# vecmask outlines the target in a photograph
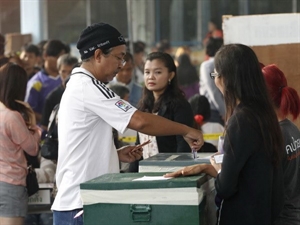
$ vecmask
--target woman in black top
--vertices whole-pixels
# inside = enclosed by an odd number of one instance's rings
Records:
[[[282,148],[282,138],[276,115],[272,106],[258,60],[252,49],[244,45],[238,44],[229,44],[221,48],[215,56],[215,70],[211,75],[220,90],[224,96],[226,108],[226,120],[224,146],[223,145],[224,155],[222,164],[216,164],[213,156],[211,159],[211,164],[203,164],[187,167],[179,171],[165,175],[172,176],[189,175],[204,172],[216,177],[215,186],[218,197],[222,200],[219,209],[218,220],[218,224],[222,225],[226,224],[231,225],[261,225],[259,224],[268,225],[272,224],[282,208],[283,202],[283,185],[280,153]]]
[[[179,88],[177,78],[176,67],[173,59],[169,54],[160,52],[153,52],[148,55],[146,61],[144,69],[144,77],[145,85],[142,98],[138,105],[138,109],[142,111],[158,115],[179,123],[192,127],[194,122],[193,113],[190,104],[185,98],[184,93]],[[182,136],[178,135],[170,136],[159,136],[155,137],[139,133],[137,137],[137,145],[150,139],[151,143],[143,147],[143,154],[144,158],[147,158],[158,153],[179,152],[191,152],[191,149]],[[131,172],[137,172],[138,161],[131,164],[130,169]]]

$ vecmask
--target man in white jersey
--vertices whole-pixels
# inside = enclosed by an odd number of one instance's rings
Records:
[[[58,192],[52,207],[54,218],[54,225],[83,225],[83,216],[74,217],[83,207],[80,195],[80,184],[94,178],[107,173],[119,173],[119,159],[124,162],[132,162],[141,158],[143,151],[131,152],[134,146],[127,146],[116,150],[113,140],[112,127],[123,134],[127,127],[149,135],[182,135],[192,148],[199,150],[203,143],[202,133],[197,130],[152,114],[139,111],[118,96],[105,85],[112,80],[124,64],[124,56],[126,52],[125,40],[118,30],[107,24],[100,23],[89,26],[83,30],[78,40],[77,47],[81,55],[82,63],[81,67],[73,70],[60,104],[60,108],[58,116],[59,153],[56,177]]]

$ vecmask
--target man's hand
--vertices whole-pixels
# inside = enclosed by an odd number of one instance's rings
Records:
[[[118,148],[118,153],[119,159],[120,161],[130,163],[135,161],[141,159],[141,158],[143,154],[143,149],[141,148],[136,149],[135,150],[136,146],[125,146],[119,149]]]
[[[183,136],[186,142],[190,145],[191,149],[200,150],[200,149],[204,143],[203,135],[201,131],[191,128],[190,128],[187,134]]]

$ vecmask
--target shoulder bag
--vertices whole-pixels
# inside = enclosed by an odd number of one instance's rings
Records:
[[[43,143],[41,147],[41,156],[47,159],[52,160],[57,160],[58,156],[58,144],[57,132],[56,118],[59,107],[59,105],[55,106],[52,113],[54,113],[54,116],[53,116],[51,121],[50,122],[51,124],[45,138]]]

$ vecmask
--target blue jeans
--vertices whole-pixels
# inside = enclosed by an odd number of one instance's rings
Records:
[[[83,209],[74,209],[76,210],[66,211],[53,211],[53,225],[83,225],[83,215],[79,216],[80,217],[74,218],[74,217],[78,212],[82,210]]]

